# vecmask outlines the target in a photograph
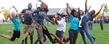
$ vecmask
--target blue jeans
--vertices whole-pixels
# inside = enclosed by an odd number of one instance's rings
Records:
[[[83,31],[81,27],[80,32],[81,36],[83,40],[84,44],[88,44],[86,40],[84,30]]]
[[[87,28],[80,28],[80,32],[83,39],[84,44],[88,44],[87,43],[85,36],[86,35],[91,42],[91,44],[95,44],[94,38],[88,30]]]
[[[88,29],[92,29],[93,27],[93,22],[91,21],[87,23],[87,27]]]

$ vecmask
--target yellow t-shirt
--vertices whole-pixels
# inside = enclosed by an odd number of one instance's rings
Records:
[[[11,15],[10,14],[9,10],[5,9],[2,10],[4,18],[5,18],[6,20],[7,16]]]
[[[106,6],[106,8],[104,8],[103,12],[109,12],[109,10]]]

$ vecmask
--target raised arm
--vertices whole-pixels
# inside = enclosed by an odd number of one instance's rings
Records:
[[[68,3],[66,3],[66,7],[67,5],[66,10],[66,12],[69,16],[71,11],[72,10]]]
[[[47,4],[45,3],[41,0],[39,0],[41,3],[41,5],[44,5],[44,8],[48,8]]]
[[[91,7],[92,6],[88,6],[90,7],[86,10],[89,11]]]
[[[38,2],[42,2],[42,0],[38,0]]]
[[[102,5],[99,11],[94,15],[93,16],[94,19],[101,11],[103,7],[103,5]]]
[[[50,22],[50,23],[55,24],[55,21],[50,20],[46,15],[45,18],[45,19]]]
[[[80,9],[80,8],[78,8],[78,14],[77,12],[79,18],[81,16]]]
[[[85,2],[85,12],[87,12],[88,11],[87,6],[87,0]]]
[[[15,6],[12,6],[15,10],[17,13],[18,15],[18,11]]]

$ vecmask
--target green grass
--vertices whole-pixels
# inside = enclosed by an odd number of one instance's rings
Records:
[[[96,39],[96,44],[109,44],[109,24],[104,24],[104,31],[101,31],[100,28],[99,24],[94,24],[93,30],[90,30],[90,31],[92,34]],[[0,44],[20,44],[21,40],[23,36],[23,26],[20,27],[22,27],[21,30],[21,37],[18,39],[17,39],[13,42],[6,39],[0,36]],[[9,30],[13,30],[13,25],[9,24],[0,24],[0,33],[2,33],[7,35],[11,35],[13,34],[7,31]],[[50,32],[55,33],[56,29],[56,26],[52,25],[48,24],[50,25],[47,25],[47,29],[48,28]],[[77,44],[83,44],[82,37],[81,39],[80,33],[77,40]],[[69,25],[67,23],[67,29],[65,33],[64,34],[65,37],[68,37],[68,33]],[[37,38],[36,30],[34,30],[35,34],[34,32],[34,42]],[[48,40],[50,39],[47,39],[46,44],[53,44]],[[28,44],[30,44],[30,40],[28,38]],[[87,38],[88,43],[90,44],[90,42]],[[68,42],[68,44],[69,44],[69,43]]]

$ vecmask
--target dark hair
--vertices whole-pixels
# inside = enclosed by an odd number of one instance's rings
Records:
[[[91,15],[95,14],[95,10],[93,10],[89,13],[91,13]]]
[[[84,14],[83,10],[80,10],[80,14],[83,15]]]
[[[61,14],[59,13],[56,14],[59,16],[61,16]]]
[[[74,9],[71,10],[71,15],[75,15],[73,14],[77,11]]]
[[[65,17],[65,15],[58,13],[56,14],[59,15],[61,17]]]
[[[74,9],[71,10],[71,15],[75,17],[78,17],[76,13],[76,10]]]

